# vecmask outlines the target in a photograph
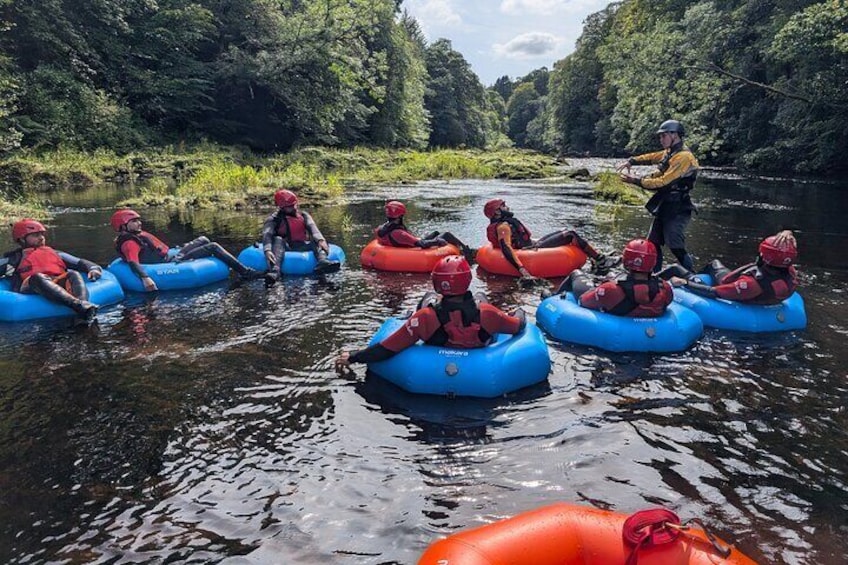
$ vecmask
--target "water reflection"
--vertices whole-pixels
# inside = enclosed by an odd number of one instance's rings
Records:
[[[408,225],[418,233],[443,228],[478,246],[486,240],[482,203],[503,196],[536,232],[570,225],[609,250],[646,231],[649,220],[642,209],[596,204],[581,183],[434,182],[351,193],[345,205],[309,207],[324,232],[347,250],[349,262],[342,272],[323,278],[286,278],[269,290],[260,282],[214,285],[196,293],[137,295],[100,313],[98,327],[80,332],[62,320],[0,326],[0,562],[177,562],[413,563],[433,538],[559,500],[579,501],[627,513],[652,504],[669,505],[682,517],[702,517],[754,559],[774,564],[843,563],[848,558],[842,538],[848,504],[848,386],[845,382],[848,274],[842,250],[848,231],[839,219],[847,211],[838,186],[727,177],[706,179],[695,195],[701,210],[691,225],[691,246],[701,261],[717,256],[734,265],[749,259],[763,233],[795,223],[801,243],[803,288],[811,326],[804,332],[757,336],[709,330],[689,352],[665,355],[614,354],[550,341],[553,369],[547,383],[496,400],[418,398],[370,374],[351,381],[334,375],[331,361],[340,347],[361,348],[386,317],[409,312],[431,286],[427,275],[399,275],[360,270],[357,255],[381,220],[384,200],[400,197],[409,207]],[[115,255],[108,221],[114,192],[66,195],[69,211],[56,216],[49,236],[60,247],[106,264]],[[255,240],[265,212],[199,212],[181,216],[157,210],[143,212],[153,229],[175,244],[206,233],[235,253]],[[513,280],[478,272],[471,289],[485,292],[494,305],[510,310],[520,305],[531,315],[539,301],[537,289],[520,289]]]

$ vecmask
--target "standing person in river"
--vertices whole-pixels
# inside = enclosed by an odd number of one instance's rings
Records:
[[[97,311],[97,306],[88,301],[89,295],[82,273],[91,281],[97,281],[103,274],[100,266],[92,262],[49,247],[46,240],[46,229],[43,224],[33,219],[24,219],[13,224],[12,238],[20,247],[9,252],[0,257],[0,276],[12,276],[12,291],[27,294],[38,294],[50,301],[69,307],[86,323],[93,321]]]
[[[268,269],[265,278],[267,286],[273,285],[279,279],[285,251],[312,251],[317,261],[314,271],[318,274],[330,273],[339,270],[341,265],[339,261],[328,260],[329,245],[311,216],[298,208],[298,199],[295,193],[285,188],[275,192],[274,200],[278,209],[265,220],[262,229],[261,241]]]
[[[603,274],[620,262],[620,258],[605,255],[599,252],[576,232],[572,230],[561,230],[548,234],[537,240],[532,239],[530,230],[519,220],[512,213],[504,200],[500,199],[491,199],[484,205],[484,214],[490,221],[486,233],[488,241],[492,244],[495,249],[500,249],[506,259],[520,273],[522,283],[529,283],[538,280],[524,266],[518,258],[514,251],[518,249],[536,249],[574,245],[578,247],[593,261],[594,269],[597,274]]]
[[[685,268],[691,270],[694,264],[692,256],[687,252],[685,245],[685,232],[695,209],[689,194],[693,188],[700,168],[697,160],[684,142],[685,130],[682,124],[675,120],[667,120],[661,124],[657,132],[663,150],[632,157],[617,166],[622,181],[655,192],[645,206],[654,218],[647,239],[657,247],[658,257],[654,269],[657,273],[662,267],[663,262],[662,245],[667,245],[678,261]],[[656,164],[659,168],[654,172],[643,177],[630,175],[630,166]]]
[[[442,232],[434,231],[421,238],[417,237],[409,231],[404,223],[404,218],[407,211],[405,205],[398,201],[388,201],[385,206],[385,212],[387,221],[375,229],[375,236],[381,245],[407,248],[416,247],[424,249],[432,247],[442,247],[449,244],[455,245],[471,265],[474,261],[476,251],[464,243],[450,232]]]
[[[235,271],[244,280],[259,278],[263,273],[245,266],[219,244],[211,241],[205,236],[198,237],[181,247],[176,255],[169,257],[169,246],[154,235],[142,230],[142,217],[132,209],[122,209],[115,211],[110,220],[111,226],[118,235],[115,240],[115,248],[121,258],[127,263],[134,274],[140,278],[145,290],[149,292],[158,290],[154,281],[149,276],[141,264],[176,263],[211,256],[219,259]]]

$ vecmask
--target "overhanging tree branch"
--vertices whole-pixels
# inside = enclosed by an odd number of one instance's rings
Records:
[[[788,98],[802,101],[812,105],[816,102],[805,96],[786,91],[764,83],[754,81],[726,70],[714,63],[709,63],[707,66],[689,65],[685,68],[714,72],[721,74],[750,85],[755,86]]]

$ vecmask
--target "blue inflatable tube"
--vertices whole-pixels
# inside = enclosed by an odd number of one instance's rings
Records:
[[[282,266],[282,274],[287,275],[301,276],[313,274],[317,261],[314,254],[310,251],[286,251],[284,257]],[[255,244],[244,249],[238,256],[238,260],[248,267],[262,271],[267,269],[266,259],[259,244]],[[347,257],[343,250],[335,244],[329,244],[328,261],[338,261],[343,265]]]
[[[756,305],[703,297],[689,291],[682,287],[676,287],[674,291],[674,301],[694,311],[707,327],[757,333],[787,331],[804,329],[808,323],[803,298],[796,292],[779,304],[773,305]],[[713,285],[712,278],[708,275],[699,274],[698,277],[704,284]]]
[[[39,295],[33,294],[22,294],[11,290],[11,282],[0,278],[0,321],[9,322],[17,322],[45,318],[74,316],[75,312],[68,307],[54,303]],[[116,277],[108,271],[104,270],[101,278],[93,282],[86,279],[86,284],[90,293],[89,301],[100,307],[116,304],[124,299],[124,293]]]
[[[229,267],[217,258],[207,257],[175,263],[141,264],[160,291],[193,289],[224,280],[229,277]],[[106,268],[115,275],[123,288],[128,291],[139,292],[146,292],[141,280],[123,259],[117,258]],[[169,250],[169,256],[173,256],[179,251],[176,247]]]
[[[523,331],[516,335],[497,334],[492,343],[485,347],[474,349],[461,349],[426,345],[420,342],[385,361],[370,364],[369,369],[374,373],[411,393],[492,398],[544,381],[548,375],[551,365],[548,349],[543,335],[535,325],[528,323]],[[388,318],[372,338],[369,345],[377,344],[403,325],[406,319]]]
[[[591,346],[614,352],[668,352],[683,351],[692,345],[703,333],[703,324],[697,315],[685,307],[672,303],[662,316],[654,318],[634,318],[615,315],[585,308],[579,305],[571,292],[564,297],[555,295],[543,300],[537,308],[536,316],[537,324],[555,339],[560,341]]]

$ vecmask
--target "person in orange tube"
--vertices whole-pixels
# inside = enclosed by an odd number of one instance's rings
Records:
[[[405,205],[398,201],[388,201],[385,206],[386,222],[375,229],[375,237],[382,245],[387,246],[409,248],[416,247],[424,249],[432,247],[442,247],[448,244],[456,245],[470,265],[474,263],[476,251],[465,244],[450,232],[441,232],[435,231],[420,238],[411,233],[404,223],[404,218],[407,212]]]
[[[520,272],[522,283],[530,283],[537,280],[523,265],[514,251],[520,249],[533,249],[577,245],[593,262],[595,272],[599,274],[606,273],[611,268],[619,263],[620,258],[605,255],[600,253],[575,231],[571,230],[561,230],[548,234],[537,240],[532,239],[530,230],[519,220],[512,213],[504,200],[500,199],[491,199],[484,205],[484,214],[490,221],[486,231],[487,239],[496,249],[500,249],[508,262]]]
[[[352,353],[342,350],[334,365],[339,373],[350,372],[350,363],[373,363],[388,359],[421,340],[425,344],[459,348],[478,348],[486,346],[497,333],[516,334],[523,330],[526,324],[524,312],[520,309],[512,316],[487,303],[478,301],[468,290],[472,279],[470,264],[461,256],[449,256],[442,259],[432,271],[432,282],[436,293],[427,293],[419,304],[419,308],[402,326],[380,343]]]
[[[578,270],[571,273],[557,289],[557,293],[572,292],[582,307],[624,317],[661,317],[673,300],[673,289],[669,283],[652,274],[658,255],[656,247],[652,242],[642,239],[630,241],[625,247],[622,256],[622,263],[628,274],[613,281],[606,281],[595,287],[588,275]],[[551,294],[543,291],[543,299]]]

